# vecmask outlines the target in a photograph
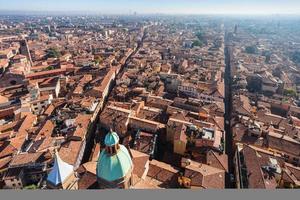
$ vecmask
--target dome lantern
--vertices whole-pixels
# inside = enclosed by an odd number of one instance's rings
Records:
[[[105,148],[107,152],[107,153],[113,155],[117,153],[120,148],[119,141],[119,137],[117,133],[112,131],[111,129],[110,131],[105,137],[104,144],[105,142]]]

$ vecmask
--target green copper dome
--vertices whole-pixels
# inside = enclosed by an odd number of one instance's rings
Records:
[[[116,154],[112,155],[108,154],[105,149],[102,151],[98,159],[97,168],[97,177],[104,179],[111,182],[117,180],[126,176],[126,175],[132,167],[132,161],[128,151],[125,146],[121,145],[120,144],[120,148]]]
[[[105,140],[104,141],[106,146],[111,146],[115,145],[119,143],[119,137],[117,133],[115,132],[110,131],[105,137]]]

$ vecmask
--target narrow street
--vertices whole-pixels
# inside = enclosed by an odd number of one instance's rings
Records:
[[[233,162],[234,156],[233,139],[231,127],[231,123],[232,103],[232,89],[231,84],[232,86],[231,72],[232,50],[232,48],[230,44],[230,40],[228,37],[228,33],[226,33],[225,38],[225,66],[226,64],[225,71],[225,136],[225,151],[228,156],[228,168],[229,170],[225,180],[226,184],[226,188],[233,188],[235,187],[232,179],[234,172],[234,164]]]
[[[122,75],[126,69],[127,65],[129,62],[132,56],[136,54],[141,47],[146,34],[145,28],[144,27],[141,40],[137,42],[137,46],[136,47],[133,51],[126,59],[119,72],[116,76],[115,80],[113,81],[109,92],[107,98],[103,100],[103,106],[102,106],[97,114],[96,120],[94,122],[91,129],[91,136],[89,140],[87,141],[87,145],[83,158],[82,163],[88,162],[90,160],[93,150],[95,143],[96,137],[97,129],[97,125],[99,122],[99,116],[103,110],[109,97],[111,94],[114,87],[116,83],[116,79],[122,76]]]

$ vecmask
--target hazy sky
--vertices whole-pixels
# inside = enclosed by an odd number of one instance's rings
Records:
[[[33,11],[91,11],[105,13],[115,13],[126,14],[135,12],[139,13],[153,13],[196,14],[206,14],[210,13],[227,14],[278,14],[282,13],[287,14],[300,14],[300,0],[0,0],[0,10],[18,10]]]

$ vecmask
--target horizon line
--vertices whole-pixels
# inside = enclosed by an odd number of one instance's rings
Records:
[[[122,12],[117,12],[89,10],[36,10],[14,10],[0,9],[0,15],[8,15],[13,13],[24,14],[37,14],[37,13],[46,15],[50,13],[69,14],[73,14],[96,15],[184,15],[188,16],[195,15],[229,15],[250,16],[272,16],[276,15],[295,16],[300,16],[300,12],[294,13],[283,12],[265,13],[243,13],[245,12],[239,13],[217,12],[213,12],[191,13],[185,13],[175,12],[171,13],[165,12],[138,12],[134,11]],[[6,12],[7,13],[2,13],[2,12]]]

